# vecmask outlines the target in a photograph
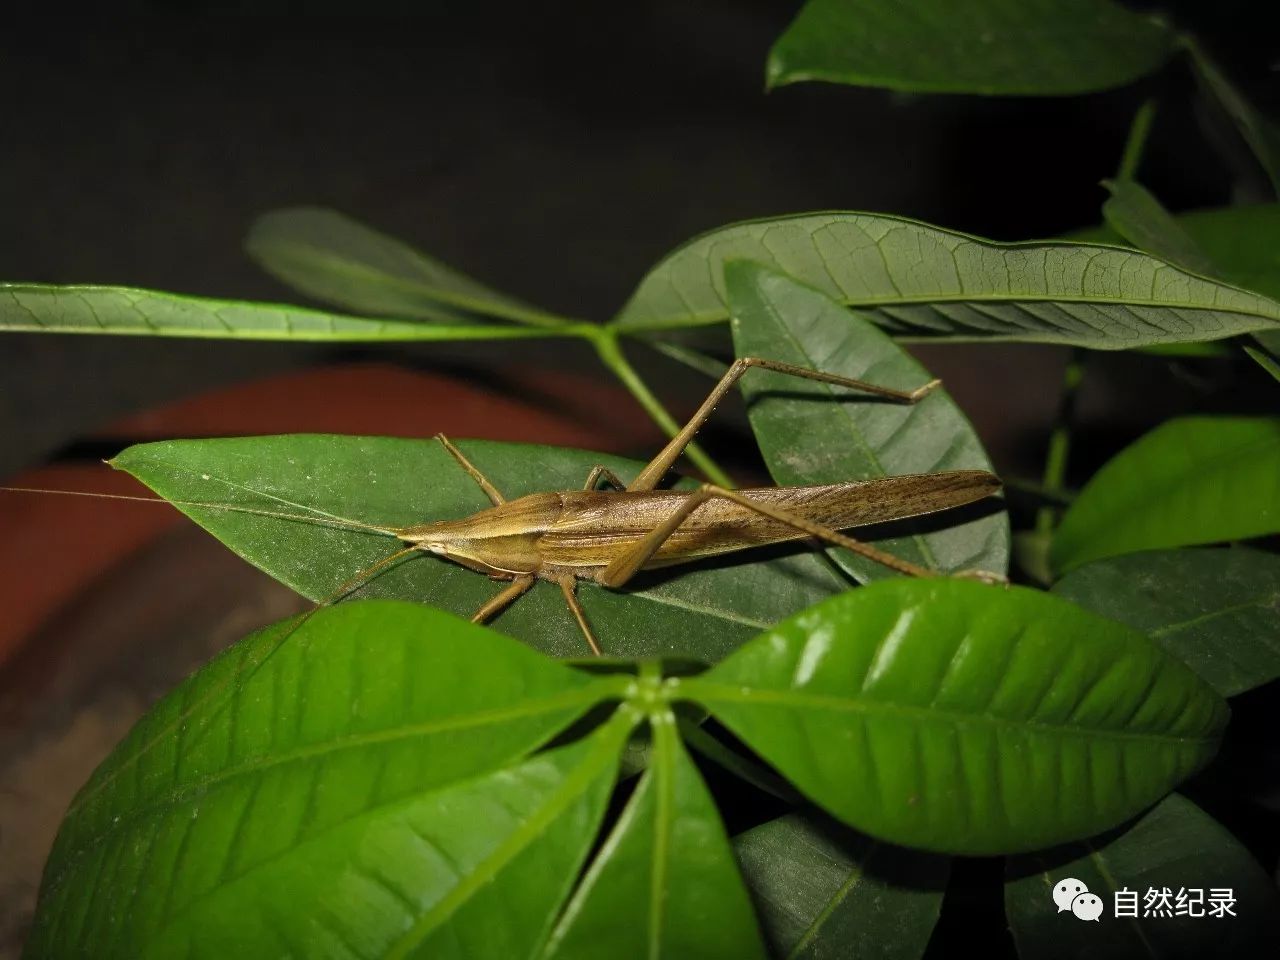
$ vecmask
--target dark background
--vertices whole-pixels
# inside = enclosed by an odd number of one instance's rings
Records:
[[[298,300],[241,254],[241,238],[257,213],[294,203],[329,205],[420,247],[502,289],[576,316],[606,319],[660,254],[697,232],[739,219],[817,209],[860,209],[897,213],[999,239],[1037,239],[1097,220],[1100,179],[1114,172],[1130,117],[1146,95],[1165,94],[1142,177],[1174,209],[1227,202],[1241,182],[1207,144],[1191,108],[1192,83],[1181,63],[1132,88],[1076,98],[905,97],[882,91],[809,84],[763,93],[763,58],[798,3],[669,1],[614,7],[595,3],[442,5],[415,19],[355,19],[332,16],[81,19],[10,25],[0,35],[0,95],[5,121],[0,163],[0,278],[17,281],[123,284],[226,297]],[[55,453],[125,411],[354,351],[274,344],[8,335],[0,341],[0,476]],[[1038,347],[988,352],[960,348],[938,372],[953,380],[972,366],[985,393],[994,381],[1010,394],[1002,409],[1037,408],[993,453],[1033,471],[1044,436],[1037,419],[1057,386],[1058,352]],[[1175,4],[1175,18],[1197,30],[1246,88],[1265,103],[1274,54],[1256,18],[1263,4]],[[399,348],[372,353],[475,368],[505,362],[599,370],[584,347],[526,343]],[[1098,387],[1091,407],[1099,419],[1132,414],[1134,391],[1166,392],[1161,373],[1137,375],[1122,362],[1115,388]],[[706,387],[660,363],[677,408]],[[980,429],[1002,426],[977,411]]]

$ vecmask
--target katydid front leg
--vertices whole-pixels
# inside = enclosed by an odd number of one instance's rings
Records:
[[[442,433],[438,433],[435,437],[462,468],[480,487],[495,507],[507,502],[505,498],[485,475],[466,458],[464,454]]]
[[[536,580],[534,576],[521,576],[513,579],[511,583],[479,608],[471,617],[471,623],[485,623],[504,610],[531,588]]]

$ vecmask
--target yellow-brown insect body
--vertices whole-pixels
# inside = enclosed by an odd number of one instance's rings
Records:
[[[571,491],[538,493],[512,500],[461,519],[411,527],[399,532],[404,541],[500,579],[529,575],[556,581],[566,575],[589,580],[669,516],[691,495],[687,491]],[[928,514],[977,501],[999,490],[1000,480],[986,471],[964,470],[824,485],[749,489],[738,492],[755,502],[776,507],[820,525],[837,530]],[[728,500],[714,499],[699,505],[642,567],[649,569],[760,546],[804,538],[808,534]]]

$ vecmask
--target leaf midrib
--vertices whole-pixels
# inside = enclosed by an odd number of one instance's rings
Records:
[[[1280,328],[1280,303],[1274,313],[1265,313],[1236,306],[1223,306],[1184,301],[1107,297],[1055,296],[1032,294],[974,294],[952,295],[948,294],[850,299],[842,295],[835,296],[836,301],[850,308],[876,309],[888,306],[928,306],[934,304],[995,303],[1039,303],[1146,307],[1163,310],[1174,309],[1254,317],[1270,321],[1272,326]],[[654,318],[616,321],[617,328],[642,330],[679,329],[686,326],[705,325],[727,321],[730,315],[726,304],[723,310],[692,311],[678,317],[658,315]],[[1274,303],[1269,297],[1226,284],[1205,280],[1211,283],[1266,303]],[[1006,335],[1020,335],[1015,330]]]
[[[1184,631],[1219,618],[1256,608],[1271,607],[1280,599],[1280,594],[1272,591],[1260,594],[1230,605],[1202,613],[1184,620],[1171,622],[1156,628],[1145,629],[1146,634],[1153,639]],[[1280,642],[1274,641],[1268,634],[1257,638],[1267,646],[1280,649]]]
[[[410,955],[436,927],[455,912],[481,887],[493,880],[497,873],[546,830],[563,811],[590,786],[590,782],[601,774],[610,757],[616,758],[622,742],[638,720],[639,715],[625,709],[617,712],[606,728],[596,734],[598,739],[594,747],[545,800],[533,816],[526,820],[501,843],[452,889],[421,916],[406,933],[383,954],[383,960],[396,960]]]
[[[205,892],[205,897],[231,886],[292,855],[301,849],[321,842],[331,833],[366,818],[386,813],[400,807],[410,806],[429,796],[475,782],[493,774],[492,769],[385,803],[374,804],[329,825],[323,830],[257,863],[235,876],[222,880],[211,890]],[[622,710],[612,720],[614,736],[605,736],[604,726],[594,734],[602,738],[597,745],[547,799],[549,804],[564,799],[565,804],[573,799],[572,794],[566,799],[561,796],[568,782],[585,768],[606,758],[610,747],[620,750],[620,742],[635,724]],[[167,918],[155,935],[158,940],[201,903],[198,899]],[[532,834],[528,839],[533,840],[537,832],[529,828],[532,821],[528,821],[517,831],[509,836]],[[502,844],[480,865],[493,862],[496,856],[507,848],[507,844]],[[393,954],[384,952],[381,960],[386,960]],[[553,810],[549,822],[559,810]]]
[[[899,717],[920,722],[980,723],[1000,727],[1031,728],[1056,736],[1099,737],[1120,740],[1135,740],[1177,744],[1206,744],[1216,742],[1217,738],[1210,734],[1199,736],[1184,736],[1132,730],[1116,730],[1100,727],[1086,727],[1075,724],[1052,724],[1044,721],[1019,719],[984,713],[960,713],[950,710],[881,701],[857,701],[822,695],[802,694],[797,691],[735,686],[713,683],[697,678],[680,685],[679,699],[695,701],[713,711],[714,702],[782,706],[800,709],[876,714]]]
[[[660,960],[666,919],[666,879],[670,867],[669,863],[675,783],[675,750],[679,749],[675,735],[675,717],[669,710],[650,719],[655,741],[654,762],[655,815],[654,836],[650,859],[648,930],[648,960]]]
[[[303,747],[274,756],[256,759],[197,780],[188,781],[179,788],[165,791],[144,804],[134,807],[110,823],[110,830],[92,834],[74,849],[66,853],[66,866],[50,881],[56,883],[69,867],[107,839],[115,831],[128,826],[155,812],[179,803],[191,796],[259,772],[311,759],[330,756],[349,750],[443,732],[456,731],[551,713],[576,706],[587,707],[620,690],[622,685],[617,678],[606,677],[578,689],[513,708],[486,711],[442,721],[397,727],[371,733],[349,736]],[[494,760],[495,769],[512,758],[504,757]],[[527,745],[519,749],[523,752],[531,748]]]
[[[872,839],[862,852],[861,861],[854,861],[849,870],[849,875],[824,906],[787,956],[787,960],[798,960],[803,950],[819,936],[822,928],[840,906],[846,901],[853,890],[865,881],[868,866],[880,845],[879,841]]]

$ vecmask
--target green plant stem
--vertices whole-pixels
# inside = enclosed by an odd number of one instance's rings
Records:
[[[1155,116],[1157,104],[1154,99],[1149,99],[1140,106],[1131,123],[1116,176],[1117,180],[1133,180],[1137,172]]]
[[[608,327],[593,327],[590,337],[603,363],[612,371],[658,425],[669,437],[673,437],[680,431],[680,426],[662,404],[627,360],[618,341],[618,334]],[[696,444],[690,443],[685,451],[691,461],[701,469],[706,477],[715,484],[727,487],[735,486],[731,478]]]
[[[1046,502],[1046,505],[1057,507],[1066,507],[1070,505],[1077,491],[1065,488],[1051,491],[1045,488],[1040,481],[1035,481],[1013,476],[1006,476],[1001,477],[1003,487],[1008,491],[1015,491]]]
[[[1062,495],[1065,489],[1065,478],[1069,455],[1072,428],[1078,391],[1084,375],[1086,352],[1080,349],[1074,349],[1064,372],[1061,396],[1053,430],[1050,437],[1042,483],[1043,490],[1050,495]],[[1045,535],[1052,533],[1056,522],[1058,510],[1052,506],[1043,506],[1036,514],[1036,532]]]

